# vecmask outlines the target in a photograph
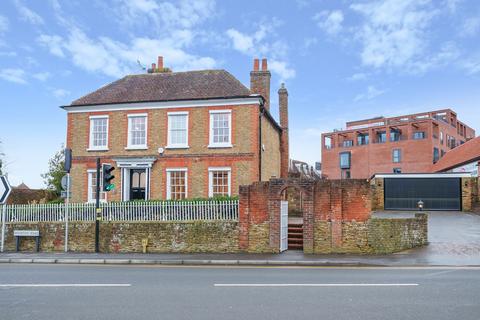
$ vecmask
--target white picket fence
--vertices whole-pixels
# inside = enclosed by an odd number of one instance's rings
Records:
[[[239,200],[225,200],[223,201],[181,201],[177,202],[171,201],[145,202],[122,202],[102,203],[102,221],[173,221],[204,220],[238,220],[238,214]],[[35,205],[10,205],[6,206],[6,222],[36,222],[65,221],[65,204],[37,204]],[[95,204],[77,203],[71,203],[68,208],[69,216],[69,221],[94,221],[96,216]]]

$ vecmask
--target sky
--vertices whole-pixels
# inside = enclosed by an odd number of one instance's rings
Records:
[[[248,87],[253,58],[267,58],[272,75],[271,112],[278,120],[278,88],[283,81],[289,92],[290,153],[292,158],[313,163],[320,160],[320,134],[345,127],[345,122],[377,116],[393,116],[452,107],[458,114],[458,118],[480,132],[480,0],[297,0],[247,1],[221,0],[163,1],[159,0],[69,1],[47,0],[43,1],[1,0],[0,8],[0,147],[11,184],[25,183],[32,188],[44,187],[40,174],[48,171],[48,161],[65,141],[66,113],[60,107],[125,75],[143,72],[140,65],[150,65],[158,55],[164,56],[165,65],[176,71],[207,69],[226,69]]]

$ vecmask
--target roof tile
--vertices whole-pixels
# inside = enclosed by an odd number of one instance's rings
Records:
[[[446,171],[452,168],[466,164],[475,161],[480,160],[480,137],[476,137],[457,147],[449,151],[436,163],[432,167],[432,172],[439,172]]]
[[[190,100],[216,98],[228,98],[249,96],[252,92],[226,70],[203,70],[201,71],[194,71],[169,73],[151,73],[135,75],[128,75],[78,99],[72,102],[71,106],[102,104],[161,101]]]

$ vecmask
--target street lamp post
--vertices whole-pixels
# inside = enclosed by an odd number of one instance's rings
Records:
[[[419,200],[417,203],[417,205],[419,209],[419,211],[423,211],[424,203],[422,200]]]

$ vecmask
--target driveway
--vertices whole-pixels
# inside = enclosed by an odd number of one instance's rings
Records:
[[[480,215],[476,214],[461,212],[450,212],[433,211],[428,213],[429,217],[428,222],[429,242],[428,246],[421,248],[409,250],[399,253],[401,255],[405,255],[404,258],[412,258],[418,263],[432,264],[459,265],[480,265]],[[383,212],[374,212],[374,217],[392,218],[393,217],[412,217],[415,213]]]

